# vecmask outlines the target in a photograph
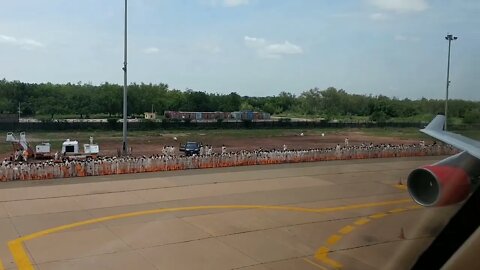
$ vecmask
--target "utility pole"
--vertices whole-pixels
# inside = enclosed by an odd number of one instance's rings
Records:
[[[452,40],[456,40],[459,38],[450,34],[446,34],[448,35],[445,37],[446,41],[447,39],[449,44],[448,49],[448,55],[447,74],[446,91],[445,110],[445,119],[444,130],[447,131],[447,120],[448,106],[449,92],[450,78],[449,80],[450,61],[450,56],[451,44]]]
[[[124,155],[128,155],[127,134],[127,0],[125,0],[125,5],[124,10],[125,8],[124,30],[124,67],[123,65],[124,77],[123,98],[123,139],[122,154]]]

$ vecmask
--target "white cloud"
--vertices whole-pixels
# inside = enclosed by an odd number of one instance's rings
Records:
[[[0,35],[0,42],[5,43],[15,43],[17,42],[16,38],[9,36],[4,35]]]
[[[18,46],[19,48],[29,50],[44,47],[46,46],[42,43],[38,41],[31,39],[25,38],[19,39],[15,37],[0,34],[0,43],[7,44],[15,46]]]
[[[330,15],[333,18],[340,18],[345,19],[354,18],[358,16],[358,13],[350,12],[351,13],[347,12],[343,12],[345,13],[334,13]]]
[[[304,52],[300,46],[293,44],[288,41],[281,43],[268,43],[265,39],[246,36],[244,38],[245,45],[249,48],[256,50],[256,51],[260,57],[269,58],[280,58],[284,55],[298,54],[302,54]]]
[[[368,0],[372,5],[382,10],[388,11],[399,12],[418,12],[426,10],[428,6],[427,0]]]
[[[217,54],[222,52],[222,50],[219,45],[206,43],[204,44],[200,44],[199,47],[201,50],[206,52],[210,54]]]
[[[383,13],[374,13],[369,16],[370,18],[371,19],[375,21],[384,21],[388,19],[389,18],[387,14]]]
[[[41,43],[37,41],[30,39],[24,39],[20,41],[22,42],[24,46],[31,47],[43,47],[45,46]]]
[[[216,7],[220,6],[229,7],[236,7],[244,5],[248,5],[250,2],[250,0],[201,0],[200,2],[204,4],[211,5],[209,6]]]
[[[266,51],[271,54],[299,54],[303,52],[301,48],[297,45],[291,43],[287,41],[283,42],[285,43],[279,44],[271,44],[266,47]]]
[[[412,37],[405,36],[405,35],[398,34],[394,36],[394,40],[402,42],[400,41],[411,41],[416,42],[420,40],[420,38],[412,36]]]
[[[229,7],[234,7],[238,6],[245,5],[249,4],[249,0],[223,0],[223,5]]]
[[[160,50],[158,48],[154,47],[150,47],[143,50],[143,52],[147,54],[155,54],[159,53]]]
[[[266,44],[267,44],[265,39],[252,37],[246,36],[245,35],[244,39],[246,46],[252,48],[261,48],[266,46]]]

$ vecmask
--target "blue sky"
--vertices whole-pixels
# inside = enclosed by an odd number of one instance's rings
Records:
[[[325,88],[332,86],[354,93],[414,98],[444,98],[448,43],[444,38],[448,31],[460,38],[452,44],[451,97],[476,100],[480,100],[480,3],[476,0],[346,0],[342,1],[322,0],[129,0],[129,82],[166,83],[172,88],[183,90],[188,88],[215,93],[228,93],[234,91],[242,95],[258,96],[275,95],[284,90],[297,94],[314,87]],[[90,82],[94,84],[105,82],[123,83],[123,1],[99,0],[35,0],[12,1],[0,0],[0,78],[30,82]]]

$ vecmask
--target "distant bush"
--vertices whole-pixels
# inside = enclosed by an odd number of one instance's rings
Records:
[[[246,119],[242,120],[243,123],[245,128],[251,128],[252,126],[252,120],[247,120]]]
[[[463,121],[466,124],[476,124],[480,123],[480,110],[476,109],[475,110],[471,110],[465,113]]]
[[[116,124],[119,120],[118,118],[109,118],[108,117],[107,122],[112,125]]]
[[[160,121],[162,121],[162,123],[180,123],[181,121],[180,119],[172,118],[164,118]]]
[[[281,123],[290,123],[291,122],[291,118],[280,118],[277,120]]]
[[[381,111],[376,111],[372,113],[369,118],[371,122],[372,121],[381,123],[382,122],[386,122],[389,118],[387,114],[385,112]]]
[[[141,123],[140,128],[142,130],[149,130],[156,129],[158,127],[157,122],[158,121],[152,120],[144,120],[139,123]]]
[[[42,122],[43,123],[49,123],[54,122],[52,118],[51,117],[41,116],[37,118],[39,119],[38,120]]]
[[[107,122],[109,127],[112,129],[114,129],[116,127],[119,120],[118,118],[107,118]]]

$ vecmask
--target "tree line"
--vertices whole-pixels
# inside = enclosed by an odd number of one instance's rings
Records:
[[[393,118],[411,118],[423,116],[427,118],[444,111],[444,101],[424,98],[416,100],[395,98],[382,95],[369,95],[349,94],[345,90],[332,87],[322,90],[318,88],[309,89],[298,95],[286,92],[282,92],[275,96],[259,97],[241,96],[235,92],[228,94],[207,93],[190,89],[183,91],[169,88],[167,84],[139,84],[133,83],[128,86],[128,109],[129,115],[138,116],[153,109],[161,114],[166,110],[181,111],[237,111],[250,110],[267,112],[273,115],[289,115],[309,117],[319,117],[327,119],[365,117],[373,121],[387,121]],[[59,115],[76,115],[81,118],[87,118],[93,115],[103,114],[112,117],[120,117],[122,110],[123,86],[109,83],[94,85],[80,82],[75,84],[28,83],[3,79],[0,83],[0,113],[17,113],[20,106],[22,116],[37,116],[41,115],[53,118]],[[449,100],[449,116],[461,118],[467,123],[480,123],[480,101]]]

